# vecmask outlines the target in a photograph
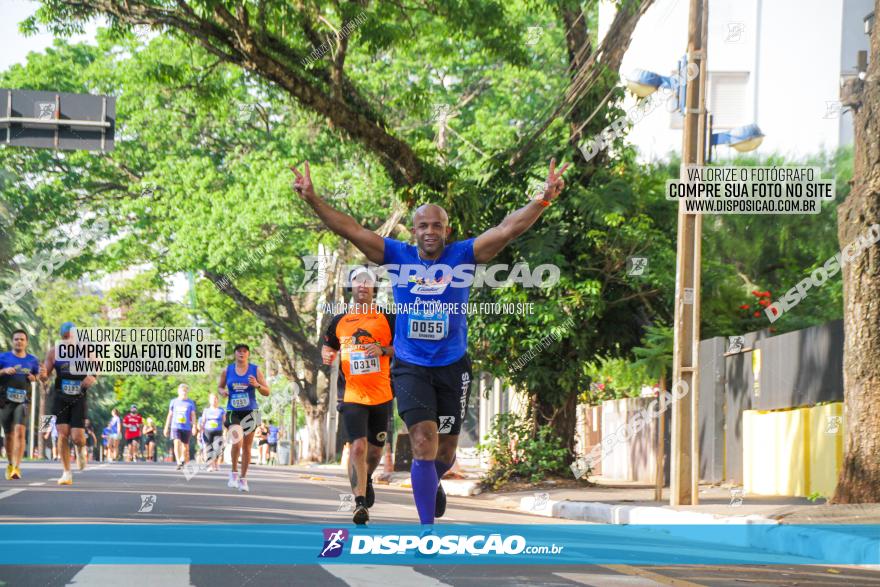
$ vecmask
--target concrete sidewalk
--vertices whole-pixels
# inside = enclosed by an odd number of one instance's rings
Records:
[[[668,506],[669,488],[664,489],[662,502],[654,501],[654,487],[649,485],[600,479],[594,487],[562,489],[538,489],[526,491],[484,493],[476,499],[491,499],[502,503],[507,507],[537,515],[603,523],[634,524],[765,523],[812,524],[880,524],[880,504],[830,505],[821,500],[814,502],[799,497],[743,495],[737,487],[701,486],[699,492],[699,505]]]
[[[880,550],[880,504],[836,505],[809,502],[806,498],[743,495],[734,487],[702,486],[699,491],[700,505],[669,506],[668,501],[660,502],[654,501],[654,487],[632,483],[616,483],[600,479],[595,487],[478,494],[474,499],[492,500],[506,507],[535,515],[606,524],[629,524],[662,525],[667,533],[674,534],[680,531],[683,538],[688,538],[688,525],[730,524],[743,525],[807,525],[793,540],[791,532],[744,532],[742,545],[766,552],[807,557],[819,560],[843,560],[852,553],[859,553],[863,560],[877,561]],[[838,527],[843,524],[860,526],[843,531]],[[667,488],[663,495],[667,501],[670,493]]]

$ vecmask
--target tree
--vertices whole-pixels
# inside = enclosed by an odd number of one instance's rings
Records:
[[[838,503],[880,503],[880,380],[880,271],[877,266],[880,255],[875,244],[843,268],[845,346],[844,351],[844,378],[846,439],[844,461],[833,500]],[[870,59],[865,80],[853,79],[843,89],[842,103],[854,111],[854,179],[851,194],[838,209],[838,233],[841,248],[868,234],[869,226],[880,224],[880,88],[876,82],[880,73],[880,28],[875,22],[870,33]],[[880,13],[880,0],[876,0],[874,14]]]

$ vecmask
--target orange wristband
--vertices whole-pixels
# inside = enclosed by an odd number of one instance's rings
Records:
[[[537,198],[536,200],[542,207],[546,207],[550,205],[552,201],[545,200],[542,196],[541,198]]]

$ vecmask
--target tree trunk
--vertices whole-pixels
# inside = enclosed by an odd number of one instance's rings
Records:
[[[850,263],[843,267],[844,319],[845,345],[844,349],[845,443],[844,463],[833,500],[837,503],[857,503],[880,502],[880,329],[880,248],[875,244],[867,247]],[[875,24],[871,33],[871,54],[866,83],[856,78],[844,88],[843,105],[852,107],[854,115],[854,175],[852,193],[838,209],[838,234],[841,248],[869,235],[868,228],[880,222],[880,84],[880,26]],[[876,0],[875,13],[880,12],[880,0]]]
[[[566,457],[566,464],[570,464],[574,459],[576,425],[577,421],[577,393],[569,393],[564,404],[560,406],[545,402],[539,396],[535,396],[533,404],[535,408],[533,416],[537,429],[543,426],[550,426],[555,436],[563,440],[563,444],[568,450]]]
[[[306,461],[311,462],[323,462],[326,439],[325,428],[325,418],[327,413],[326,406],[315,406],[304,402],[305,410],[306,424],[308,429],[309,441],[308,451],[306,455]]]

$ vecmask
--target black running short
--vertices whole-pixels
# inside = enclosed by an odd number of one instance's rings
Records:
[[[393,400],[381,404],[370,405],[348,402],[342,404],[342,415],[349,442],[366,437],[369,443],[379,447],[384,446],[387,436],[387,426],[392,407]]]
[[[19,425],[26,426],[27,420],[28,409],[29,404],[6,401],[4,405],[0,408],[0,421],[4,433],[7,437],[12,433],[14,426]]]
[[[126,447],[131,444],[133,443],[139,447],[140,445],[141,436],[134,436],[136,437],[128,438],[124,439],[124,446]]]
[[[217,438],[223,439],[223,430],[219,429],[214,429],[207,431],[203,432],[202,436],[205,446],[212,446]],[[222,441],[218,441],[218,445],[221,444]]]
[[[192,434],[191,430],[182,429],[178,428],[172,428],[171,433],[171,439],[177,439],[186,444],[188,444]]]
[[[72,399],[68,396],[64,396],[56,392],[53,401],[53,409],[52,413],[56,416],[56,425],[68,425],[72,428],[84,428],[84,421],[86,416],[87,406],[87,399],[85,394],[79,395]]]
[[[237,425],[242,426],[243,430],[246,434],[253,432],[260,424],[260,413],[255,410],[248,410],[246,411],[227,411],[226,416],[226,426],[229,427]],[[246,420],[250,416],[251,416],[250,420],[244,424],[241,423]]]
[[[470,358],[465,354],[461,359],[447,366],[435,367],[425,367],[405,362],[395,357],[390,368],[394,393],[397,401],[399,414],[408,427],[424,421],[436,421],[439,434],[458,435],[467,412],[472,376]]]

